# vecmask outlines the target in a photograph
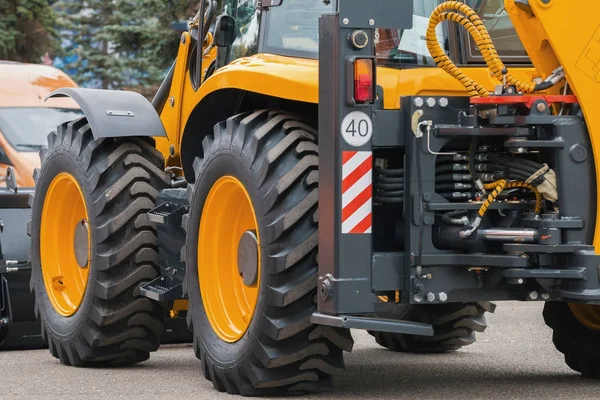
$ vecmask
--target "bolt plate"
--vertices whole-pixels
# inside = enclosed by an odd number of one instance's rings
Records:
[[[258,242],[256,234],[254,231],[245,231],[240,240],[238,246],[238,270],[246,286],[250,286],[256,283],[258,276]]]
[[[74,243],[75,257],[78,264],[81,268],[88,268],[88,249],[89,245],[88,238],[88,233],[89,229],[88,224],[86,220],[81,220],[77,225],[75,229],[74,238]]]

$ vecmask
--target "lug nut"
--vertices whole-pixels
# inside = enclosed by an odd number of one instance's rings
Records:
[[[438,297],[440,301],[445,302],[447,301],[448,297],[446,293],[444,292],[440,292],[439,294],[438,292]]]
[[[331,288],[331,284],[328,280],[324,280],[326,281],[323,281],[320,288],[320,292],[322,300],[327,301],[330,299],[331,293],[330,295]]]
[[[434,293],[431,292],[427,294],[427,300],[428,302],[432,302],[435,301],[436,297]]]
[[[532,300],[534,300],[538,299],[538,293],[535,291],[533,291],[529,293],[529,298]]]
[[[439,106],[443,108],[447,107],[449,103],[448,99],[444,97],[444,98],[439,99]]]
[[[423,106],[424,104],[424,100],[420,97],[418,97],[413,100],[414,107],[415,106],[419,108]]]
[[[435,107],[436,103],[436,100],[433,98],[429,98],[428,97],[427,102],[428,107],[432,108]]]
[[[543,300],[549,300],[550,298],[550,294],[548,293],[543,293],[541,296]]]
[[[418,303],[421,303],[423,300],[423,296],[420,294],[416,294],[413,296],[413,300]]]

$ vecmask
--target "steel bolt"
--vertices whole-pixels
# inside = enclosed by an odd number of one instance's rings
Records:
[[[349,24],[349,20],[348,18],[344,18],[343,21],[344,25],[348,25]]]
[[[446,302],[448,298],[447,294],[445,292],[442,292],[438,293],[439,300],[443,302]]]
[[[449,102],[447,98],[441,98],[439,101],[439,103],[440,107],[444,108],[448,106]]]
[[[521,147],[520,146],[517,150],[518,153],[524,153],[525,151],[525,149]]]
[[[375,25],[375,21],[374,19],[370,19],[369,22],[370,25],[373,26]]]
[[[540,112],[544,112],[546,111],[547,107],[545,103],[538,103],[537,108],[538,111]]]
[[[538,292],[534,291],[533,291],[528,294],[530,295],[528,295],[531,300],[536,300],[538,297]]]
[[[413,103],[415,106],[420,108],[421,107],[424,105],[424,100],[420,97],[418,97],[413,100]]]
[[[586,147],[580,144],[576,144],[570,147],[570,155],[573,160],[578,163],[580,163],[584,162],[587,158],[587,151]]]
[[[181,38],[181,43],[184,44],[186,43],[186,39],[185,35],[182,35]]]
[[[542,293],[541,297],[542,297],[543,300],[549,300],[550,298],[550,294],[548,293]]]
[[[420,294],[416,294],[413,296],[413,300],[418,303],[421,303],[423,300],[423,296]]]
[[[432,302],[435,301],[436,297],[434,293],[431,292],[427,294],[427,300],[428,302]]]
[[[521,278],[520,278],[517,280],[518,284],[523,284],[524,282],[525,281]]]
[[[432,108],[435,107],[436,103],[435,99],[433,98],[429,98],[428,97],[427,102],[428,107]]]
[[[175,103],[175,99],[172,95],[169,99],[169,102],[172,107],[173,107]]]
[[[322,282],[320,290],[321,298],[325,301],[329,300],[330,299],[330,295],[331,283],[327,280]]]

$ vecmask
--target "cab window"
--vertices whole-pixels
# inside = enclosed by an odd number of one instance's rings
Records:
[[[258,53],[258,45],[260,21],[260,12],[256,6],[256,0],[222,0],[222,7],[220,11],[221,14],[227,14],[235,18],[237,31],[236,39],[232,46],[226,49],[218,49],[218,65],[223,66],[236,59],[252,55]]]
[[[427,48],[425,35],[431,13],[444,0],[414,0],[413,28],[409,30],[394,30],[384,29],[376,31],[377,58],[380,65],[392,66],[397,65],[436,65]],[[518,62],[529,63],[528,57],[520,40],[504,7],[504,0],[464,0],[465,3],[475,10],[484,23],[500,56],[507,62]],[[468,33],[461,27],[456,24],[445,21],[437,26],[437,39],[443,49],[458,63],[485,63],[477,46]],[[456,41],[461,54],[449,54],[452,40]]]
[[[321,15],[332,12],[334,2],[331,1],[329,5],[325,5],[322,0],[284,0],[280,6],[270,8],[267,14],[268,21],[266,29],[265,52],[311,58],[317,58],[319,47],[319,34],[318,22]]]
[[[266,13],[267,22],[263,52],[309,58],[318,58],[318,20],[321,15],[333,11],[333,2],[326,6],[321,0],[284,0],[281,6],[273,7]],[[428,50],[425,36],[431,12],[445,0],[414,0],[413,28],[409,30],[378,29],[375,34],[377,60],[379,65],[392,67],[417,66],[436,66]],[[478,13],[487,27],[501,57],[508,62],[519,62],[530,63],[509,17],[504,9],[503,0],[462,0]],[[456,24],[445,21],[437,26],[437,39],[441,46],[456,63],[484,63],[478,48],[464,29]]]
[[[466,1],[477,13],[482,19],[499,54],[505,62],[529,63],[528,56],[504,7],[504,0],[480,0],[474,1]],[[473,63],[484,63],[483,58],[475,43],[470,36],[463,31],[463,40],[466,44],[467,61]]]

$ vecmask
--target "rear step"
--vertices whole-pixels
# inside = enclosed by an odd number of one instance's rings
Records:
[[[176,226],[180,226],[181,218],[184,214],[188,212],[189,207],[187,205],[183,206],[176,203],[168,202],[161,204],[148,212],[148,214],[150,221],[160,224],[171,225]]]
[[[140,287],[140,294],[146,297],[159,302],[166,302],[182,298],[182,285],[178,284],[171,286],[170,278],[163,276],[159,276],[152,281]]]
[[[359,329],[372,331],[396,333],[425,336],[434,336],[434,330],[432,325],[423,323],[408,321],[387,319],[360,317],[340,315],[336,316],[323,314],[318,312],[312,313],[311,322],[316,324],[351,329]]]

